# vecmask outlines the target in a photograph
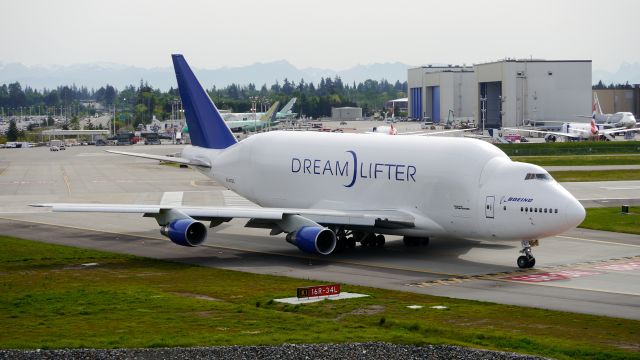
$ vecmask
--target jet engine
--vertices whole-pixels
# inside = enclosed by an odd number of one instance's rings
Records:
[[[544,137],[546,143],[547,142],[555,142],[556,140],[556,136],[552,134],[548,134]]]
[[[290,243],[297,246],[300,250],[311,253],[327,255],[333,252],[336,246],[336,236],[334,232],[328,228],[311,226],[303,226],[296,231],[288,234],[286,240]]]
[[[166,236],[174,243],[183,246],[193,247],[202,244],[206,238],[207,234],[207,230],[205,225],[191,218],[184,218],[172,221],[168,225],[161,227],[160,231],[162,235]]]

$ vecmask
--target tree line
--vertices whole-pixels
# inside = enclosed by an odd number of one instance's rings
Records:
[[[0,86],[0,115],[63,115],[69,118],[92,114],[99,110],[86,106],[86,102],[93,101],[102,105],[103,111],[116,111],[133,123],[149,123],[153,116],[161,120],[169,119],[174,115],[179,105],[179,94],[176,88],[163,91],[154,88],[146,82],[140,81],[138,86],[130,85],[122,89],[117,89],[109,84],[97,89],[65,85],[52,89],[37,90],[17,82]],[[340,77],[330,78],[321,78],[320,83],[306,82],[302,79],[296,83],[285,78],[282,83],[278,82],[269,86],[265,84],[259,87],[251,83],[247,85],[233,84],[220,88],[206,89],[209,95],[219,109],[235,112],[250,112],[255,103],[258,111],[279,100],[282,105],[294,96],[298,99],[292,110],[300,115],[314,118],[330,116],[332,107],[355,106],[362,107],[365,115],[383,109],[385,101],[407,96],[407,81],[391,83],[385,80],[368,80],[359,83],[345,84]]]

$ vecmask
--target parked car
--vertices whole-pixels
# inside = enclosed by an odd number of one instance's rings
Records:
[[[50,146],[49,150],[52,151],[58,151],[61,149],[57,146],[53,145],[54,146]]]

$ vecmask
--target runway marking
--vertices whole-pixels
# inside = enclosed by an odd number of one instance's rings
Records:
[[[112,156],[111,154],[107,153],[80,153],[75,155],[75,156],[80,157],[90,157],[107,156]]]
[[[609,190],[636,190],[640,189],[640,186],[628,186],[626,187],[600,187],[600,189]]]
[[[622,271],[627,271],[640,270],[640,261],[638,262],[633,262],[623,263],[595,266],[594,268],[603,270]]]
[[[164,192],[160,201],[160,205],[173,206],[182,206],[183,204],[183,198],[184,192]]]
[[[561,285],[557,283],[539,282],[530,282],[525,285],[530,285],[545,286],[559,288],[575,290],[587,291],[603,293],[612,294],[626,295],[635,296],[640,296],[640,294],[636,293],[625,292],[612,290],[597,289],[585,287],[581,287],[566,285]],[[524,284],[523,282],[504,279],[495,279],[498,281],[502,281],[516,283]]]
[[[282,253],[245,249],[218,245],[204,244],[200,246],[218,249],[237,251],[247,253],[271,255],[308,260],[347,265],[353,265],[372,268],[377,268],[389,270],[395,270],[443,276],[461,278],[465,275],[439,272],[409,268],[395,267],[379,264],[371,264],[332,259],[328,258],[317,258],[307,257],[303,255],[288,254]],[[66,225],[54,224],[45,222],[33,221],[4,217],[0,217],[3,220],[15,221],[27,223],[74,229],[78,230],[91,231],[107,234],[129,236],[143,239],[170,242],[169,239],[162,237],[153,237],[145,235],[122,233],[97,229]]]
[[[567,280],[573,278],[578,278],[583,277],[604,274],[600,272],[577,270],[564,270],[566,271],[552,272],[546,272],[527,275],[512,276],[503,278],[509,280],[525,282],[543,282],[563,280]]]
[[[405,286],[425,288],[442,285],[457,285],[463,283],[477,280],[492,281],[499,281],[523,284],[533,284],[537,285],[542,282],[560,280],[564,280],[577,277],[607,274],[593,271],[594,267],[600,269],[598,266],[630,264],[640,266],[640,256],[634,257],[630,257],[595,261],[554,266],[545,268],[521,269],[513,271],[488,274],[468,275],[458,276],[445,279],[432,280],[418,283],[410,283]],[[604,290],[592,290],[594,291],[609,292]],[[530,279],[533,281],[524,281],[521,279]],[[630,294],[633,295],[640,295],[640,294]],[[581,288],[575,288],[579,289],[586,290]]]
[[[608,244],[613,245],[619,245],[640,248],[640,245],[622,243],[598,240],[573,237],[561,235],[557,235],[556,237],[564,238],[583,241],[598,243]]]
[[[64,168],[64,167],[61,166],[62,173],[63,175],[63,179],[66,185],[67,190],[68,194],[69,196],[71,192],[70,189],[70,184],[69,179]]]
[[[256,207],[257,209],[258,205],[245,198],[238,194],[230,190],[223,190],[222,192],[224,204],[230,207]]]

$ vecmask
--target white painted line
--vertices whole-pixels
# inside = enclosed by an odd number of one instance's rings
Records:
[[[569,239],[583,241],[613,245],[618,245],[632,247],[640,248],[640,245],[630,244],[615,242],[597,240],[581,238],[566,236],[561,235],[557,235],[556,237]]]
[[[183,202],[183,197],[184,193],[182,192],[164,192],[160,202],[160,205],[171,206],[182,206]]]
[[[258,207],[258,205],[248,200],[234,192],[230,190],[223,190],[222,193],[225,205],[232,207]]]
[[[600,189],[609,190],[640,190],[640,186],[630,186],[626,187],[600,187]]]
[[[587,291],[614,294],[627,295],[636,296],[640,296],[640,293],[636,293],[615,291],[610,290],[596,289],[585,287],[578,287],[574,286],[560,285],[560,283],[554,282],[525,282],[500,278],[494,280],[513,283],[517,283],[523,285],[532,285],[553,287],[566,289]]]

